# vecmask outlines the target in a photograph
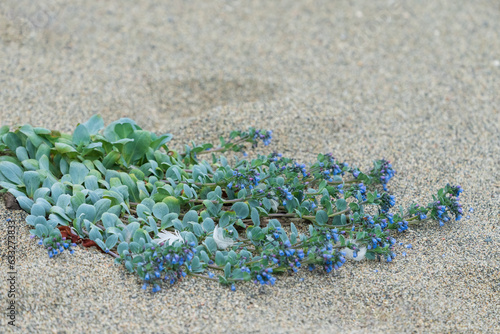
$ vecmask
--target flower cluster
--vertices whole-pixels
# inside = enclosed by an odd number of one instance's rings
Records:
[[[352,184],[348,191],[356,197],[358,190],[361,195],[362,200],[365,201],[367,198],[367,189],[365,184],[364,183],[361,183],[357,184]]]
[[[346,262],[345,255],[346,255],[345,251],[340,251],[334,248],[333,244],[329,242],[321,248],[309,249],[307,253],[308,258],[310,263],[308,267],[310,271],[314,270],[316,265],[321,265],[324,270],[329,274],[333,269],[338,270]],[[357,254],[352,256],[357,258]]]
[[[270,267],[266,268],[259,271],[254,271],[255,277],[254,283],[256,284],[267,285],[274,285],[276,281],[276,277],[272,276],[273,271],[274,270]],[[250,269],[246,268],[245,269],[246,272],[251,273]]]
[[[62,254],[66,250],[68,250],[70,254],[74,254],[74,249],[71,248],[77,246],[77,245],[64,237],[59,236],[55,237],[43,239],[39,239],[38,244],[43,246],[46,248],[49,258]],[[36,237],[35,235],[31,235],[32,239]]]
[[[287,200],[291,201],[294,197],[291,191],[286,187],[277,187],[276,190],[279,198],[283,206],[286,206],[287,204]]]
[[[260,174],[257,170],[253,169],[248,170],[243,173],[237,169],[233,171],[233,177],[231,181],[227,185],[228,189],[234,190],[243,189],[247,187],[251,190],[259,185],[260,178]]]
[[[382,213],[387,213],[395,204],[395,196],[391,195],[388,194],[388,193],[384,193],[381,195],[378,194],[381,202],[380,204],[380,208]]]
[[[162,242],[157,246],[151,246],[148,250],[144,249],[143,256],[144,262],[137,262],[137,271],[144,282],[142,288],[146,290],[149,285],[153,286],[153,292],[160,291],[160,287],[161,281],[167,282],[173,284],[187,275],[187,271],[191,270],[190,262],[192,261],[196,251],[194,242],[187,245],[179,246],[178,242],[176,246],[171,246],[167,243]],[[122,261],[128,261],[132,257],[130,253],[126,253]]]
[[[391,178],[395,175],[395,171],[392,167],[392,164],[388,161],[384,159],[375,162],[375,166],[371,173],[372,176],[377,177],[382,184],[383,186],[384,191],[388,191],[387,186],[387,185]]]
[[[319,163],[320,170],[323,174],[325,179],[331,182],[333,181],[332,176],[340,175],[344,175],[346,170],[348,169],[349,164],[346,162],[340,163],[334,158],[332,153],[328,153],[323,156]]]
[[[291,166],[288,167],[288,171],[299,174],[299,173],[302,174],[302,177],[305,178],[310,176],[311,174],[307,172],[306,165],[304,164],[300,164],[296,162],[296,163]]]
[[[270,130],[266,131],[262,130],[256,130],[253,139],[254,139],[254,143],[252,146],[253,148],[257,147],[257,139],[261,139],[265,146],[267,146],[269,145],[272,138],[272,131]]]
[[[457,221],[461,219],[463,214],[463,211],[461,203],[459,203],[459,198],[450,196],[448,199],[450,203],[448,207],[450,211],[450,212],[454,214]]]

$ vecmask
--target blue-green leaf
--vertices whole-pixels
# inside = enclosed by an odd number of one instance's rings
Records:
[[[32,198],[35,192],[39,187],[41,183],[40,177],[38,173],[39,172],[32,171],[28,171],[24,173],[23,177],[26,188],[27,195]]]
[[[94,175],[87,175],[84,180],[84,184],[86,189],[93,190],[95,190],[99,188],[97,177]]]
[[[86,126],[82,124],[79,124],[76,128],[73,134],[72,141],[77,145],[84,144],[88,144],[90,141],[90,134]]]
[[[91,230],[89,234],[89,239],[96,241],[97,239],[101,239],[102,241],[102,237],[101,233],[98,228],[94,226]]]
[[[22,161],[30,159],[29,158],[28,153],[25,147],[21,146],[19,148],[18,146],[15,152],[18,159],[18,160],[22,162]]]
[[[111,200],[103,198],[103,199],[98,200],[94,205],[96,210],[96,215],[94,221],[96,221],[100,220],[102,215],[108,211],[111,205]]]
[[[118,220],[118,217],[114,214],[107,212],[106,212],[102,215],[101,219],[104,227],[107,229],[111,227],[115,227]]]
[[[108,249],[112,249],[116,244],[118,240],[118,235],[114,234],[111,235],[107,237],[105,244]]]
[[[256,227],[260,225],[260,218],[258,210],[256,208],[252,208],[251,213],[251,217],[252,221]]]
[[[212,232],[213,231],[215,227],[215,223],[214,222],[211,218],[208,218],[204,220],[202,224],[203,229],[208,233]]]
[[[172,135],[170,134],[166,134],[162,135],[156,139],[151,143],[151,148],[156,151],[156,150],[160,149],[163,145],[172,139]]]
[[[217,266],[221,266],[222,268],[226,262],[225,257],[221,251],[216,251],[215,262]]]
[[[4,142],[12,152],[16,152],[17,147],[19,147],[23,145],[22,142],[19,137],[18,134],[12,132],[8,132],[10,133],[5,134],[3,138]]]
[[[76,149],[72,146],[64,143],[56,142],[55,144],[55,148],[57,151],[58,152],[62,154],[73,153],[77,153]]]
[[[46,214],[46,211],[43,205],[39,204],[33,204],[33,206],[31,208],[31,214],[35,216],[43,216],[43,218]]]
[[[37,224],[36,227],[35,226],[37,236],[41,238],[49,235],[47,227],[41,224]]]
[[[235,211],[237,217],[241,219],[245,219],[249,214],[249,208],[247,204],[242,202],[237,202],[233,204],[232,209],[234,211]]]
[[[168,205],[162,202],[159,202],[154,205],[152,210],[153,212],[153,214],[156,218],[161,219],[168,214],[169,214],[169,210]]]
[[[342,211],[346,209],[347,207],[347,203],[344,199],[340,198],[336,201],[336,206],[338,211]]]
[[[97,239],[94,240],[99,247],[103,250],[106,250],[106,246],[102,239],[97,238]]]
[[[47,144],[43,143],[37,149],[35,157],[30,157],[36,159],[37,161],[41,159],[41,157],[45,155],[48,159],[50,156],[50,148]]]
[[[19,185],[23,184],[22,180],[23,172],[21,168],[15,164],[11,162],[5,161],[0,161],[0,180],[2,180],[2,176],[4,181],[9,181],[17,185]]]
[[[20,131],[21,132],[26,135],[35,147],[38,147],[43,141],[41,137],[36,134],[32,126],[27,124],[25,125],[24,125],[19,129]]]
[[[191,222],[190,223],[192,226],[194,234],[198,237],[202,235],[204,232],[202,227],[199,223]]]
[[[224,274],[226,279],[229,278],[230,278],[231,272],[231,263],[227,262],[224,268]]]
[[[201,259],[204,263],[208,263],[210,260],[210,258],[209,258],[207,253],[203,250],[201,250],[200,252],[199,250],[200,257],[201,255]]]
[[[82,219],[86,219],[92,222],[93,222],[96,216],[96,209],[94,206],[86,204],[81,204],[78,208],[76,213],[76,217],[80,217]]]
[[[124,251],[129,249],[129,244],[126,242],[124,241],[120,243],[117,248],[117,251],[119,255],[122,255]]]
[[[207,248],[208,249],[210,253],[214,254],[217,250],[217,245],[213,238],[211,237],[207,237],[204,243]]]
[[[77,162],[73,160],[70,164],[69,173],[73,182],[73,184],[81,184],[84,182],[85,178],[89,173],[89,171],[87,167],[82,163]]]
[[[203,271],[203,267],[201,266],[199,257],[197,256],[196,256],[192,259],[191,264],[191,271],[195,272],[201,272]]]
[[[43,187],[41,188],[36,189],[33,195],[33,197],[34,201],[35,201],[40,198],[45,198],[50,191],[50,189],[48,188]]]
[[[141,249],[139,244],[136,242],[133,242],[129,243],[129,248],[132,252],[137,254],[138,253],[139,253]]]
[[[123,150],[123,156],[125,161],[127,165],[133,164],[144,155],[151,143],[151,136],[149,131],[136,130],[130,137],[135,140],[124,145]]]
[[[33,205],[34,201],[25,196],[21,196],[23,197],[17,197],[16,199],[22,209],[29,213],[31,213],[31,209]]]
[[[90,135],[94,135],[98,133],[100,130],[104,128],[104,122],[101,116],[96,114],[91,117],[87,122],[83,123],[83,124],[87,129]]]
[[[326,212],[323,210],[318,210],[316,213],[316,222],[321,225],[325,224],[328,220],[328,216]]]
[[[183,223],[194,222],[198,222],[198,214],[196,211],[192,210],[188,212],[187,212],[183,218]]]
[[[29,159],[22,161],[22,163],[21,163],[25,170],[28,170],[35,171],[39,169],[39,163],[37,160],[33,159]]]

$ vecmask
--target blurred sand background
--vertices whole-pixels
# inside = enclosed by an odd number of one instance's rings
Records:
[[[384,157],[392,161],[397,173],[389,187],[400,205],[416,201],[427,204],[432,193],[448,182],[463,186],[462,202],[470,217],[440,228],[437,222],[413,228],[397,240],[414,245],[405,258],[400,255],[390,264],[374,262],[350,263],[334,275],[304,271],[280,279],[274,288],[239,284],[236,293],[206,281],[189,279],[158,294],[144,293],[137,279],[100,253],[81,249],[52,260],[30,239],[22,211],[7,211],[0,203],[0,235],[3,273],[6,245],[6,217],[12,217],[17,222],[18,333],[199,333],[376,333],[427,332],[444,333],[500,333],[500,170],[500,4],[496,1],[172,1],[57,1],[3,0],[0,4],[0,125],[31,124],[68,132],[97,112],[108,122],[130,116],[146,129],[174,135],[173,145],[180,148],[188,140],[211,141],[233,129],[244,129],[251,125],[275,130],[272,146],[261,152],[278,151],[308,163],[320,152],[333,152],[335,157],[360,166],[369,166],[372,160]],[[7,306],[7,284],[2,275],[0,307]],[[0,317],[0,332],[9,332],[4,315]]]

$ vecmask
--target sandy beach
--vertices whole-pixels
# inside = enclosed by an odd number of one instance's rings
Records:
[[[0,4],[0,126],[30,124],[71,133],[77,125],[98,112],[107,123],[122,117],[130,117],[146,130],[173,134],[172,146],[181,149],[189,140],[215,142],[220,135],[251,126],[274,130],[272,145],[256,149],[262,153],[277,151],[308,164],[320,153],[332,152],[336,158],[366,168],[376,159],[387,158],[398,172],[388,187],[399,205],[430,202],[432,194],[447,183],[463,186],[461,201],[466,212],[463,219],[441,227],[435,222],[415,226],[396,238],[413,248],[397,247],[397,257],[391,264],[372,261],[350,262],[333,274],[303,270],[292,276],[280,277],[274,287],[240,284],[235,292],[209,281],[189,279],[155,294],[141,290],[140,281],[106,255],[80,247],[73,253],[49,259],[46,252],[30,238],[24,212],[8,210],[0,200],[1,306],[0,329],[2,333],[468,333],[500,333],[500,3],[493,1],[255,1],[57,1],[4,0]],[[14,329],[3,312],[7,307],[6,245],[8,217],[16,224],[17,315]]]

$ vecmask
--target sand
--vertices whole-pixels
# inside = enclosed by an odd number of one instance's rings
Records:
[[[360,166],[369,166],[372,160],[387,157],[398,172],[389,187],[400,205],[431,201],[430,195],[446,183],[460,184],[465,189],[461,199],[469,217],[440,228],[437,222],[417,226],[396,238],[413,249],[398,248],[396,253],[407,252],[389,264],[374,262],[349,263],[333,275],[304,271],[279,279],[275,287],[261,287],[251,284],[238,285],[235,293],[212,282],[190,279],[156,294],[141,291],[139,281],[103,254],[81,248],[52,260],[29,236],[22,211],[9,211],[0,203],[0,240],[2,283],[0,287],[1,313],[7,308],[6,218],[11,217],[16,225],[17,314],[15,330],[6,324],[9,319],[2,313],[0,332],[39,333],[138,333],[337,333],[465,332],[500,333],[500,171],[500,5],[494,1],[250,1],[53,1],[5,0],[0,3],[0,123],[11,125],[28,123],[68,132],[97,112],[108,122],[123,117],[133,118],[145,129],[174,135],[173,145],[179,149],[187,140],[210,141],[231,130],[255,126],[275,130],[272,146],[257,152],[278,151],[308,163],[320,152],[333,152],[335,157]]]

